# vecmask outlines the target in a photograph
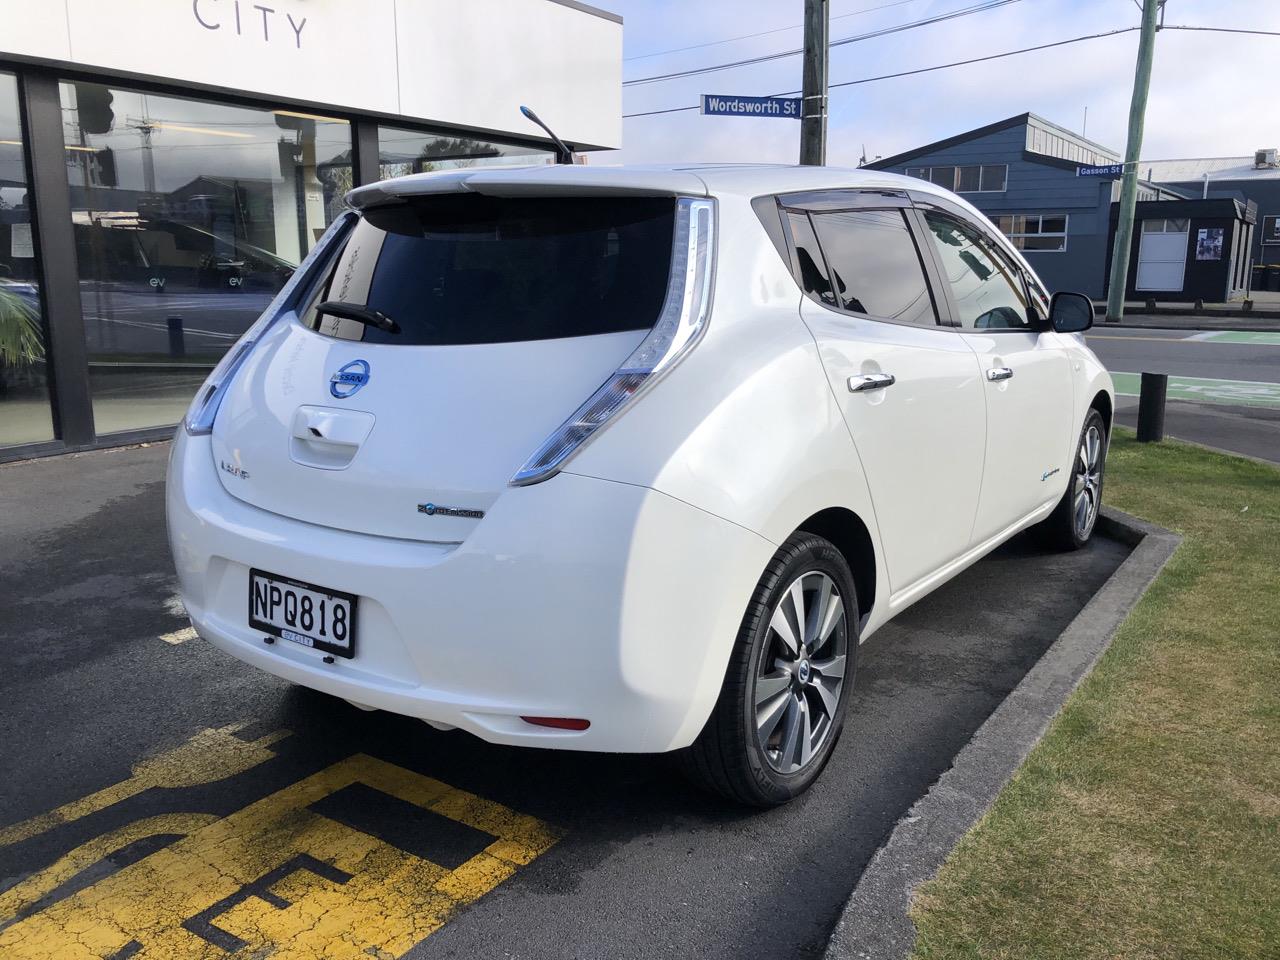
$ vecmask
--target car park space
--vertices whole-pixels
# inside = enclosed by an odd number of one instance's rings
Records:
[[[0,765],[0,956],[44,956],[52,945],[68,956],[245,956],[271,948],[276,956],[486,956],[817,955],[841,904],[881,840],[1124,557],[1128,548],[1099,537],[1077,554],[1046,553],[1028,537],[1017,538],[886,626],[864,645],[848,726],[821,781],[794,803],[763,813],[734,808],[683,783],[667,758],[522,750],[489,745],[462,732],[440,733],[413,719],[363,711],[252,670],[183,632],[163,524],[163,473],[167,445],[0,467],[0,481],[12,506],[1,521],[6,553],[0,560],[0,631],[7,660],[0,685],[11,732]]]

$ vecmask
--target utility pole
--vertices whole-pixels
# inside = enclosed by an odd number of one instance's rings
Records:
[[[1123,315],[1137,195],[1138,166],[1141,152],[1146,108],[1153,60],[1158,18],[1164,0],[1142,0],[1142,15],[1140,39],[1130,111],[1116,235],[1113,249],[1106,316],[1106,322],[1119,322]]]
[[[804,35],[804,50],[800,158],[800,165],[824,165],[826,161],[829,31],[829,0],[805,0]]]

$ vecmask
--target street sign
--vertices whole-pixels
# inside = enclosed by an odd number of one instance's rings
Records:
[[[1118,177],[1122,176],[1124,172],[1124,163],[1084,166],[1077,166],[1076,171],[1076,176]]]
[[[705,115],[722,116],[746,116],[790,118],[800,120],[802,98],[703,95],[701,99],[701,113]]]

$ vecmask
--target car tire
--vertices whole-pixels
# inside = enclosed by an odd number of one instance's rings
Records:
[[[768,807],[788,802],[808,788],[822,772],[840,736],[855,677],[858,646],[857,600],[854,580],[846,559],[832,543],[812,533],[796,532],[778,549],[756,585],[731,653],[721,693],[711,715],[695,742],[678,755],[682,769],[694,783],[747,806]]]
[[[1071,473],[1066,490],[1051,515],[1039,525],[1039,530],[1048,545],[1067,551],[1080,549],[1089,542],[1100,511],[1106,458],[1109,438],[1106,425],[1100,413],[1091,407],[1086,416],[1071,464]]]

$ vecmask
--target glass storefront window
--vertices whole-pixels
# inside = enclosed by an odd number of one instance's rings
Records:
[[[83,82],[64,82],[61,86],[67,164],[85,324],[95,429],[98,435],[178,423],[197,387],[224,352],[259,315],[338,212],[352,183],[350,126],[346,121],[285,110],[269,110],[165,96]]]
[[[378,133],[380,179],[418,173],[478,166],[543,164],[553,162],[551,152],[529,145],[500,144],[461,136],[453,137],[385,126],[379,126]]]
[[[54,434],[46,375],[46,354],[36,257],[32,229],[32,199],[28,190],[23,140],[19,115],[16,77],[0,72],[0,447],[53,440]]]

